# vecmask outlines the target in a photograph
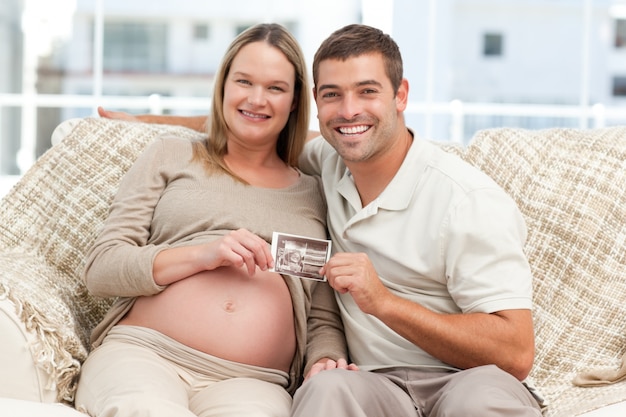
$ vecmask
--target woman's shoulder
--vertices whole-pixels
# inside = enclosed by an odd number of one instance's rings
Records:
[[[300,177],[299,184],[306,187],[321,187],[321,179],[319,175],[305,173],[299,168],[295,168],[298,173]]]
[[[164,135],[157,138],[145,148],[140,159],[148,163],[157,164],[163,170],[178,170],[182,167],[189,166],[189,162],[193,160],[194,151],[193,150],[194,145],[197,141],[170,135]]]
[[[160,143],[163,148],[165,149],[191,152],[195,143],[202,143],[206,141],[202,140],[194,140],[186,138],[182,138],[174,135],[163,135],[154,140],[155,142]]]
[[[171,135],[164,135],[157,138],[151,146],[156,147],[160,150],[156,151],[161,153],[168,158],[166,159],[175,160],[180,158],[184,158],[187,160],[193,156],[195,144],[199,144],[204,143],[204,140],[192,140]]]

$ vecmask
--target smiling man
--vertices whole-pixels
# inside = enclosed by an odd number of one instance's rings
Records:
[[[530,269],[522,248],[527,234],[523,218],[512,199],[488,177],[451,154],[419,138],[405,126],[403,113],[407,104],[409,85],[403,77],[402,59],[396,42],[376,28],[351,24],[333,33],[318,49],[313,64],[314,92],[322,136],[308,142],[300,162],[303,171],[321,175],[329,208],[328,223],[334,254],[321,271],[337,292],[351,358],[361,370],[340,369],[332,363],[314,370],[294,397],[294,417],[329,416],[541,416],[539,405],[522,382],[532,367],[534,352]]]

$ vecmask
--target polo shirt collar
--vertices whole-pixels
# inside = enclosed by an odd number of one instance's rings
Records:
[[[394,211],[404,210],[409,206],[421,177],[426,167],[432,150],[425,141],[416,136],[413,131],[409,130],[414,139],[398,171],[391,181],[379,196],[366,207],[361,207],[360,199],[352,178],[350,171],[346,168],[342,177],[337,184],[337,190],[350,204],[356,212],[361,212],[357,217],[368,217],[377,213],[378,209]]]

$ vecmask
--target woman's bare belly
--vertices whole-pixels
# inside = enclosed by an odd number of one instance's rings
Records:
[[[250,277],[244,269],[222,267],[216,270],[202,272],[173,284],[157,295],[139,297],[129,312],[119,323],[152,328],[188,346],[214,356],[241,363],[288,371],[295,352],[296,340],[291,297],[286,284],[279,274],[257,270],[255,275]]]

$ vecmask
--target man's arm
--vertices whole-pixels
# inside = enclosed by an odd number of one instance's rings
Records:
[[[331,286],[341,293],[349,292],[361,310],[376,317],[396,332],[438,359],[453,366],[463,369],[490,364],[494,364],[521,380],[526,378],[532,366],[534,357],[534,335],[531,311],[522,309],[501,311],[493,313],[443,314],[436,313],[416,303],[394,295],[383,285],[367,255],[360,253],[339,253],[334,255],[320,272],[327,277]]]
[[[534,356],[534,339],[531,310],[505,310],[489,314],[483,313],[455,314],[437,314],[417,304],[390,294],[389,299],[381,306],[375,315],[396,332],[432,355],[449,364],[464,369],[493,363],[520,380],[527,378],[532,367]]]
[[[161,115],[146,114],[134,115],[124,112],[106,110],[102,107],[98,107],[98,115],[105,118],[139,122],[159,124],[180,125],[204,133],[207,129],[208,116],[183,116]]]

